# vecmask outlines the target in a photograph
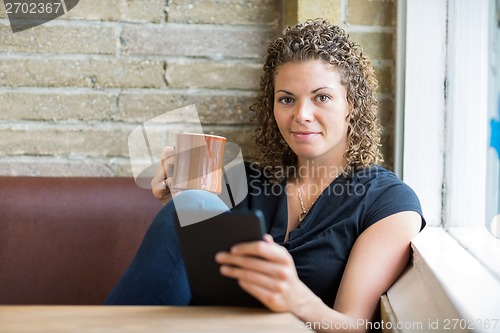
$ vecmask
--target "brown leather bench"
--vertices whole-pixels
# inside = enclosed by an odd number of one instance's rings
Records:
[[[149,190],[138,188],[132,178],[59,178],[37,177],[0,177],[0,304],[101,304],[131,261],[150,223],[162,206],[152,195]]]

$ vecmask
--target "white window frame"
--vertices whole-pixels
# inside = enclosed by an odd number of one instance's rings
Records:
[[[441,309],[441,320],[455,313],[471,321],[498,318],[500,286],[500,241],[487,232],[485,227],[486,175],[488,136],[487,120],[489,103],[488,96],[488,22],[491,18],[493,0],[398,0],[398,63],[405,66],[398,66],[397,116],[396,123],[400,125],[396,150],[396,169],[403,180],[413,188],[419,197],[429,227],[421,233],[413,243],[416,272],[408,275],[392,290],[392,300],[404,307],[408,299],[399,296],[407,281],[418,279],[438,281],[437,284],[422,284],[423,291],[411,291],[416,296],[429,295],[429,300],[419,308],[399,312],[400,320],[410,320],[420,315],[421,320],[429,317],[429,309]],[[444,296],[448,299],[437,306]]]
[[[488,114],[488,95],[489,51],[488,45],[489,33],[489,25],[488,4],[493,2],[488,0],[472,1],[457,0],[448,2],[449,9],[448,22],[447,83],[446,130],[444,207],[444,224],[448,229],[458,227],[485,227],[486,175],[488,136],[487,118]]]
[[[490,72],[492,61],[490,51],[493,44],[491,29],[492,20],[496,21],[495,0],[461,1],[449,1],[448,30],[448,59],[447,74],[449,84],[446,113],[446,123],[447,141],[445,155],[444,227],[466,248],[500,279],[500,240],[494,239],[488,231],[496,205],[498,192],[491,187],[492,175],[488,175],[488,164],[493,162],[491,158],[492,150],[489,146],[489,120],[496,98],[492,99],[493,89]]]

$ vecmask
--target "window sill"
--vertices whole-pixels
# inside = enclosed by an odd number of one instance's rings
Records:
[[[455,228],[449,228],[448,231],[452,237],[456,238],[460,244],[490,271],[500,281],[500,239],[494,237],[487,231],[485,227],[476,228],[470,227],[457,227]]]
[[[428,227],[421,232],[412,243],[413,253],[413,265],[396,282],[387,293],[389,303],[396,320],[402,328],[399,332],[413,332],[417,326],[422,331],[440,331],[467,332],[471,331],[490,332],[500,332],[500,297],[500,280],[442,228]],[[403,329],[410,326],[412,329]]]

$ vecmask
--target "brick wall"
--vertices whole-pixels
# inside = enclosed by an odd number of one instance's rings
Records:
[[[230,141],[240,144],[245,154],[250,156],[252,128],[249,108],[258,88],[264,44],[280,27],[282,4],[280,0],[82,0],[70,13],[43,25],[13,35],[3,5],[0,1],[0,175],[131,176],[126,139],[131,130],[146,120],[186,105],[196,104],[205,132],[226,135]],[[390,143],[392,136],[393,92],[393,67],[392,48],[394,17],[394,2],[389,0],[329,0],[329,14],[338,16],[330,21],[346,27],[374,59],[382,88],[382,114],[385,126],[384,143]],[[314,1],[310,1],[311,17],[322,16],[314,14]],[[295,0],[283,0],[285,6]]]

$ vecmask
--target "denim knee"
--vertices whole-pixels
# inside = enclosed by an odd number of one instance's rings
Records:
[[[225,203],[215,194],[202,190],[189,190],[178,193],[172,200],[181,226],[185,226],[199,222],[228,211],[230,210]]]

